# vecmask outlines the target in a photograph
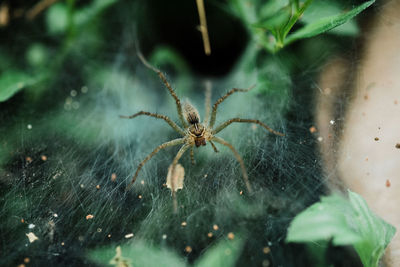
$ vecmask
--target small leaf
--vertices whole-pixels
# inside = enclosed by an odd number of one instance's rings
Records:
[[[251,26],[262,28],[269,29],[267,30],[273,31],[274,29],[278,29],[285,25],[289,20],[291,16],[292,12],[291,7],[292,6],[288,5],[279,10],[274,16],[269,17],[265,19],[263,19],[257,23],[256,23]]]
[[[342,9],[340,3],[334,0],[326,0],[324,1],[314,1],[305,11],[299,21],[306,25],[314,23],[324,18],[328,17],[333,16],[340,13]],[[354,36],[358,33],[358,26],[354,20],[350,20],[345,23],[329,31],[329,33],[341,35]]]
[[[11,71],[13,70],[5,72],[0,76],[0,102],[6,101],[10,98],[16,93],[24,88],[33,84],[37,82],[39,80],[36,78],[34,78],[27,74],[23,72],[17,71]]]
[[[354,17],[367,8],[375,2],[375,0],[371,0],[366,2],[359,6],[346,13],[333,16],[326,18],[321,19],[313,23],[308,24],[302,28],[295,32],[289,35],[285,40],[285,46],[299,39],[309,38],[320,34],[330,30],[336,27],[345,23]]]
[[[234,266],[237,260],[240,255],[240,252],[243,246],[243,241],[240,237],[236,236],[233,240],[224,240],[220,241],[215,245],[205,251],[205,252],[195,263],[196,267],[220,266],[228,267]]]
[[[168,169],[167,180],[166,182],[167,188],[171,189],[171,191],[175,191],[175,192],[179,189],[183,189],[183,185],[184,175],[185,174],[183,166],[180,164],[176,164],[174,170],[172,170],[172,165],[170,165]]]

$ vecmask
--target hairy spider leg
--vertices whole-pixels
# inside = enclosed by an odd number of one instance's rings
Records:
[[[209,126],[211,129],[214,125],[216,120],[217,109],[219,104],[220,104],[227,98],[231,95],[236,92],[247,92],[251,90],[251,89],[255,87],[255,85],[254,85],[247,89],[242,89],[234,88],[232,89],[223,96],[218,99],[215,103],[212,108],[211,120]]]
[[[138,116],[143,115],[144,115],[157,118],[159,119],[163,119],[165,121],[177,132],[183,136],[185,136],[185,132],[174,122],[168,117],[164,115],[161,115],[156,113],[152,113],[144,111],[141,111],[129,116],[120,115],[120,118],[123,118],[132,119]]]
[[[211,100],[211,89],[212,91],[211,84],[211,83],[208,79],[205,84],[206,88],[205,93],[205,116],[203,124],[206,126],[208,123],[210,118]]]
[[[246,186],[249,193],[252,193],[252,188],[250,184],[247,172],[245,167],[244,162],[240,155],[234,147],[229,143],[223,139],[215,136],[211,139],[214,141],[226,146],[231,149],[231,150],[239,163],[241,167],[242,171],[243,178]]]
[[[135,173],[129,185],[128,185],[126,190],[129,190],[136,180],[139,172],[146,162],[151,159],[154,155],[162,149],[173,146],[181,144],[182,144],[187,140],[184,138],[178,138],[164,143],[160,145],[155,149],[139,164]]]
[[[146,67],[152,70],[157,73],[160,78],[169,91],[171,95],[175,100],[179,117],[183,127],[185,128],[189,127],[188,126],[184,119],[182,109],[180,100],[176,94],[172,87],[167,80],[165,76],[160,70],[149,64],[142,54],[139,52],[137,52],[137,54],[139,58]]]
[[[174,172],[174,170],[179,160],[183,155],[188,148],[193,146],[188,144],[184,144],[179,150],[172,163],[171,173],[173,174]],[[177,213],[177,203],[175,187],[175,179],[171,179],[171,187],[173,202],[173,207],[174,213]]]
[[[217,153],[219,152],[214,143],[210,140],[209,141],[213,148],[216,154]]]
[[[192,165],[195,165],[194,153],[194,149],[192,145],[190,152],[191,161]]]
[[[258,120],[250,119],[233,118],[221,124],[215,128],[212,132],[212,134],[216,134],[234,122],[249,123],[253,123],[261,125],[263,127],[270,132],[276,135],[281,136],[285,136],[284,134],[276,131],[271,128],[265,124]]]

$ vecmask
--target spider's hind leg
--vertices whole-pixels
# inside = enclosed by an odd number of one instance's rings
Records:
[[[212,140],[217,142],[228,147],[233,153],[235,157],[239,163],[241,167],[242,171],[243,179],[249,193],[252,193],[252,189],[245,166],[244,162],[242,158],[235,148],[229,143],[223,139],[218,137],[214,136]]]

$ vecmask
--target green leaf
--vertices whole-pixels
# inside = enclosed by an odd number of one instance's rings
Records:
[[[313,23],[308,24],[302,28],[295,32],[291,34],[284,40],[284,44],[287,45],[297,40],[312,37],[320,34],[330,30],[345,23],[354,17],[367,8],[375,2],[375,0],[371,0],[366,2],[359,6],[346,13],[333,16],[327,18],[323,18]]]
[[[320,1],[315,1],[307,8],[302,16],[299,21],[306,25],[314,23],[324,18],[328,17],[333,16],[342,12],[342,8],[339,2],[332,0],[318,0]],[[329,33],[341,35],[354,36],[358,34],[359,30],[357,25],[354,20],[348,20],[347,22],[329,31]]]
[[[38,81],[38,78],[34,77],[32,77],[26,73],[14,70],[9,70],[11,71],[4,72],[0,77],[0,102],[6,101],[7,100],[13,96],[14,94],[23,89],[34,84]]]
[[[349,191],[349,196],[351,204],[359,218],[358,222],[359,224],[359,233],[363,236],[363,241],[355,244],[354,246],[364,266],[378,266],[379,259],[383,256],[385,249],[393,237],[396,231],[395,227],[387,223],[371,212],[365,200],[359,195],[353,192]]]
[[[226,267],[235,266],[237,259],[240,255],[240,252],[243,246],[243,240],[239,237],[236,236],[233,240],[224,240],[220,241],[215,245],[208,249],[206,251],[195,263],[195,267],[210,267],[208,266],[219,267],[217,266]]]
[[[344,245],[356,243],[361,240],[361,236],[356,231],[347,218],[352,215],[352,210],[345,199],[336,195],[333,196],[322,197],[320,202],[313,205],[295,217],[288,230],[287,241],[290,242],[310,242],[318,240],[328,240],[332,238],[333,244],[338,245]]]
[[[316,203],[295,217],[288,230],[286,242],[314,242],[324,240],[332,240],[334,245],[353,245],[358,253],[363,264],[367,267],[376,267],[386,248],[396,231],[394,227],[384,221],[373,213],[368,207],[364,199],[360,196],[353,192],[349,191],[349,201],[339,196],[335,195],[321,198],[320,202]]]
[[[175,253],[170,251],[165,248],[158,248],[145,243],[141,241],[134,241],[134,243],[120,246],[121,255],[118,255],[117,247],[115,246],[99,248],[89,252],[88,257],[95,262],[108,266],[119,266],[115,263],[118,261],[116,256],[119,256],[120,262],[128,263],[127,266],[136,266],[157,267],[161,266],[170,267],[182,267],[186,266],[185,262]]]

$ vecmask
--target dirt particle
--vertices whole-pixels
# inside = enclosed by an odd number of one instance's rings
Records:
[[[130,234],[126,234],[125,237],[127,239],[131,238],[135,235],[132,233],[128,233]]]
[[[365,96],[364,94],[364,100],[368,100],[369,98],[370,97],[366,94]]]
[[[389,179],[387,179],[386,182],[386,187],[390,187],[391,185],[391,183]]]
[[[25,158],[26,162],[31,163],[33,161],[31,157],[29,157],[29,156]]]
[[[379,138],[377,137],[374,138],[375,141],[379,141]]]
[[[192,250],[191,246],[186,246],[185,249],[186,254],[187,253],[191,253],[192,251]]]
[[[270,248],[268,247],[264,247],[263,249],[263,253],[266,254],[268,254],[270,252]]]
[[[397,99],[396,101],[395,99],[394,104],[397,105],[398,103]]]
[[[309,129],[310,133],[312,133],[312,134],[317,132],[317,128],[315,126],[311,126]]]
[[[262,266],[265,267],[269,267],[270,265],[270,264],[269,260],[265,259],[264,261],[263,259]]]
[[[27,238],[28,238],[30,243],[32,243],[39,239],[33,232],[29,232],[31,233],[26,234]]]
[[[229,238],[227,239],[233,240],[235,236],[234,235],[231,231],[230,233],[228,233],[227,237]]]
[[[400,143],[397,143],[395,146],[395,148],[400,149]]]

